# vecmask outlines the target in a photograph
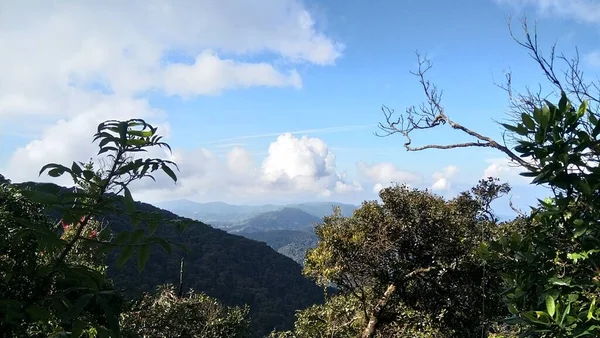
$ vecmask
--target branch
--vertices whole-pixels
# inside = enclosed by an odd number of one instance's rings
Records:
[[[390,298],[396,289],[396,283],[392,283],[388,285],[386,290],[382,296],[377,303],[370,316],[369,317],[369,321],[362,334],[360,338],[369,338],[373,337],[377,325],[380,317],[388,302]],[[416,269],[407,274],[403,278],[403,282],[404,282],[414,277],[432,271],[437,267],[429,267]]]

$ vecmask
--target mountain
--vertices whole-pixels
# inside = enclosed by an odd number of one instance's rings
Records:
[[[284,207],[283,209],[275,211],[270,211],[262,213],[245,220],[239,222],[225,223],[221,223],[218,227],[231,232],[238,232],[242,231],[246,232],[276,230],[297,230],[312,231],[313,225],[322,221],[322,219],[297,208]]]
[[[166,239],[183,244],[190,250],[189,254],[175,250],[170,256],[159,247],[154,247],[144,269],[138,274],[136,259],[132,259],[122,268],[115,268],[116,264],[111,264],[108,272],[118,288],[124,290],[127,295],[134,296],[146,291],[154,291],[157,285],[168,283],[178,284],[181,257],[185,258],[184,289],[190,288],[216,298],[226,305],[249,305],[253,331],[256,337],[262,337],[274,329],[281,330],[292,329],[295,311],[323,301],[323,290],[301,274],[301,267],[291,259],[280,254],[264,243],[259,242],[216,229],[204,223],[181,217],[146,203],[135,202],[136,211],[144,213],[159,213],[167,220],[180,220],[189,222],[189,227],[183,234],[179,234],[172,225],[160,224],[155,234]],[[109,213],[98,218],[115,233],[133,228],[131,220],[120,213]],[[117,258],[117,251],[108,257],[108,263],[114,263]],[[41,184],[29,182],[23,185],[35,188]],[[143,223],[137,226],[143,228]]]
[[[322,219],[297,208],[285,207],[280,210],[262,213],[243,221],[230,223],[222,222],[217,225],[214,223],[212,224],[231,233],[238,234],[247,238],[264,242],[279,253],[291,258],[302,266],[306,250],[317,245],[317,238],[314,232],[314,225],[321,222]]]
[[[281,254],[291,258],[302,266],[307,249],[317,246],[317,236],[311,231],[287,230],[268,230],[266,231],[252,231],[248,232],[242,231],[238,233],[243,236],[257,241],[264,242]]]
[[[238,222],[246,220],[262,213],[273,211],[277,211],[287,207],[299,209],[307,213],[320,218],[331,214],[334,206],[340,206],[343,215],[350,216],[358,206],[354,205],[335,202],[316,202],[300,203],[281,205],[268,204],[259,206],[241,205],[233,205],[222,202],[199,203],[188,200],[176,200],[157,203],[154,205],[179,215],[198,220],[218,226],[219,223]]]

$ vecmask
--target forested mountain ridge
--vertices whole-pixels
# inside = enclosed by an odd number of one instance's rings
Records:
[[[302,265],[307,250],[316,246],[317,238],[314,232],[315,225],[322,222],[322,218],[310,214],[298,208],[289,207],[285,207],[279,210],[262,213],[245,220],[236,222],[218,222],[211,224],[217,227],[234,234],[238,234],[251,239],[264,242],[278,252],[286,256],[291,258],[299,264]]]
[[[230,232],[235,233],[241,231],[247,232],[277,230],[291,230],[312,231],[314,224],[320,223],[322,219],[297,208],[287,207],[280,210],[265,212],[252,217],[244,221],[227,223],[218,223],[217,227]]]
[[[234,205],[222,202],[217,202],[199,203],[183,199],[155,203],[156,206],[182,216],[202,221],[217,226],[222,222],[240,222],[266,212],[277,211],[287,208],[294,208],[299,209],[307,213],[320,218],[331,214],[334,206],[340,207],[343,215],[350,216],[359,206],[335,202],[309,202],[280,205],[270,204],[256,206],[246,205]]]
[[[238,233],[244,237],[259,241],[264,242],[281,254],[291,258],[298,263],[302,265],[305,257],[305,254],[308,249],[316,246],[318,240],[313,231],[287,230],[272,230],[270,231],[242,231]]]
[[[114,263],[118,257],[114,254],[108,257],[109,269],[108,274],[114,281],[116,286],[130,296],[138,296],[141,292],[152,291],[159,285],[167,283],[178,284],[181,256],[185,258],[184,289],[190,288],[216,298],[228,305],[249,305],[252,328],[255,337],[261,337],[273,330],[289,329],[293,325],[295,311],[323,301],[323,291],[316,284],[302,275],[301,267],[291,259],[278,253],[264,243],[255,241],[214,228],[202,222],[184,218],[146,203],[135,202],[136,210],[143,213],[160,213],[165,221],[177,219],[190,223],[187,229],[181,236],[172,226],[159,225],[156,231],[156,235],[184,245],[190,250],[187,255],[181,250],[174,250],[170,256],[158,247],[153,247],[147,264],[140,274],[133,259],[122,268],[117,268]],[[115,234],[124,229],[132,227],[131,220],[119,213],[109,213],[97,218]],[[35,188],[41,184],[33,182],[28,182],[16,186]]]

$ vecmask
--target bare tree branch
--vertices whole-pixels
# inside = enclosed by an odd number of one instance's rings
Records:
[[[382,110],[385,120],[377,125],[382,132],[375,134],[380,137],[385,137],[395,134],[401,134],[407,141],[403,144],[408,151],[420,151],[428,149],[448,149],[472,147],[484,147],[496,149],[502,152],[518,165],[530,170],[536,170],[537,164],[522,159],[508,147],[504,135],[501,143],[491,138],[481,134],[453,120],[447,115],[441,102],[442,92],[426,78],[426,74],[433,66],[426,56],[421,56],[417,51],[418,70],[411,73],[417,77],[425,95],[425,102],[418,107],[410,106],[403,115],[396,117],[393,109],[383,106]],[[508,28],[511,36],[517,44],[526,49],[531,57],[541,69],[547,79],[554,89],[545,94],[541,84],[535,92],[527,87],[524,93],[515,93],[514,86],[514,77],[510,70],[504,74],[506,83],[497,86],[507,92],[509,100],[509,116],[520,121],[522,113],[529,112],[545,104],[547,99],[551,96],[555,96],[563,92],[570,94],[581,104],[584,100],[590,103],[595,103],[596,107],[588,107],[588,112],[594,114],[600,107],[600,80],[590,82],[586,82],[583,72],[580,68],[579,54],[570,59],[563,55],[557,56],[555,42],[551,47],[547,56],[542,53],[539,45],[536,27],[530,28],[524,16],[520,21],[524,37],[520,40],[514,33],[509,19]],[[413,146],[412,133],[418,130],[432,129],[445,124],[474,138],[471,142],[448,144],[428,144],[420,146]],[[561,74],[556,69],[557,59],[566,65],[566,70]],[[524,139],[514,134],[509,134],[513,139],[508,141],[516,141]],[[582,126],[587,129],[591,126]]]
[[[444,108],[441,103],[442,92],[438,91],[437,87],[429,82],[425,76],[432,66],[427,57],[422,57],[417,51],[418,65],[418,72],[410,72],[418,77],[426,98],[426,102],[422,104],[418,110],[414,107],[408,108],[405,115],[402,115],[395,119],[393,117],[395,111],[384,106],[382,108],[385,118],[385,123],[379,123],[379,128],[385,133],[376,136],[384,137],[398,133],[402,135],[406,138],[405,148],[409,151],[419,151],[427,149],[447,149],[471,147],[486,147],[498,149],[506,154],[514,161],[525,167],[530,168],[531,164],[522,159],[505,146],[492,139],[462,125],[450,119],[445,113]],[[461,131],[477,139],[477,141],[464,143],[441,145],[432,144],[415,147],[411,146],[412,140],[410,135],[413,131],[418,130],[430,129],[444,124],[449,124],[453,129]]]

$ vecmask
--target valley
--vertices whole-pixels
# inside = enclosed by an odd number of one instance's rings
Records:
[[[198,203],[187,200],[181,200],[160,203],[156,204],[176,214],[205,222],[216,228],[257,241],[264,242],[279,253],[292,259],[302,266],[306,251],[317,245],[317,238],[314,232],[314,225],[322,222],[323,217],[332,213],[334,206],[340,207],[343,216],[350,216],[358,206],[333,202],[315,202],[279,205],[245,206],[227,204],[222,202]]]

